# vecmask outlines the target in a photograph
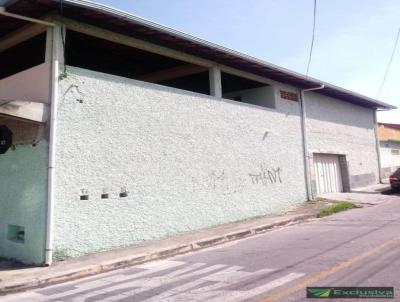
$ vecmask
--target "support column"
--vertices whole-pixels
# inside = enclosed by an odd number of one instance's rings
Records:
[[[221,75],[221,71],[219,67],[214,66],[209,69],[210,93],[210,95],[221,98],[222,96],[222,90]]]
[[[46,33],[46,40],[45,57],[45,61],[47,64],[47,62],[51,63],[52,62],[53,44],[53,28],[47,28]]]

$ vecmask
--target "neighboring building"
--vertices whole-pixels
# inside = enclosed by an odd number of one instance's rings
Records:
[[[382,178],[387,179],[396,169],[400,168],[400,124],[378,123],[378,135],[380,143],[380,154],[381,158]]]
[[[0,16],[0,123],[13,130],[13,147],[0,157],[0,256],[33,263],[50,263],[55,260],[136,244],[188,231],[283,211],[325,192],[344,191],[379,182],[378,148],[376,137],[376,109],[389,109],[393,106],[276,66],[113,9],[84,1],[63,0],[62,11],[58,0],[11,0],[5,2],[6,11]],[[19,19],[19,15],[45,20],[51,24],[29,22]]]

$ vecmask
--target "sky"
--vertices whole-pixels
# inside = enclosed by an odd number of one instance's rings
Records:
[[[312,31],[313,0],[97,0],[95,1],[133,14],[261,59],[304,74],[306,71]],[[309,75],[313,77],[351,90],[373,98],[377,98],[400,25],[400,0],[317,0],[317,17],[314,50]],[[379,100],[400,107],[400,41]],[[382,122],[400,123],[400,109],[378,113],[378,120]]]

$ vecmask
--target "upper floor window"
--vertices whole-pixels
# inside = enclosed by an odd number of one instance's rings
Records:
[[[192,64],[148,51],[80,33],[72,30],[67,30],[66,39],[66,64],[69,65],[105,73],[157,84],[203,94],[210,95],[210,79],[209,68]],[[273,86],[243,77],[222,72],[221,77],[222,97],[244,103],[271,108],[275,108],[275,91]]]
[[[274,86],[244,78],[234,75],[222,72],[221,76],[222,80],[222,94],[223,98],[230,99],[239,102],[270,108],[275,108],[275,95]]]
[[[162,85],[209,95],[209,81],[207,68],[188,63],[150,52],[87,35],[73,31],[68,30],[66,36],[66,64],[69,65],[105,73]]]
[[[0,79],[2,79],[20,72],[22,71],[41,64],[45,62],[45,55],[46,35],[47,34],[43,33],[36,36],[18,44],[10,48],[0,51]]]

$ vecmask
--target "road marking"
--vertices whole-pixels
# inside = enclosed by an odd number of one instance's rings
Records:
[[[233,266],[231,267],[227,267],[222,270],[207,276],[183,284],[163,292],[157,295],[151,297],[143,301],[144,302],[152,302],[163,301],[168,298],[172,296],[179,296],[188,292],[194,288],[208,282],[210,280],[206,279],[210,276],[219,275],[226,273],[236,272],[238,270],[243,269],[243,267],[237,266]],[[220,287],[220,283],[218,283],[218,287]],[[228,284],[224,283],[225,287]]]
[[[154,261],[138,265],[134,266],[133,267],[133,268],[152,269],[156,268],[158,270],[172,268],[181,265],[185,264],[185,262],[170,260],[157,260],[159,261]]]
[[[199,269],[201,267],[205,265],[205,263],[195,263],[167,274],[158,276],[132,279],[117,285],[110,283],[108,287],[100,290],[95,289],[91,292],[78,297],[73,301],[83,301],[88,298],[97,296],[97,295],[110,293],[114,291],[120,291],[119,297],[125,297],[128,295],[136,295],[142,292],[146,291],[175,282],[191,277],[193,277],[217,270],[223,269],[227,265],[219,264],[210,266]],[[62,294],[51,295],[47,298],[56,299],[56,298],[63,299],[72,293],[69,291],[68,295]],[[79,294],[78,290],[72,294]],[[194,271],[189,274],[186,273],[190,271]],[[155,270],[159,271],[158,266]],[[149,272],[153,273],[154,271],[150,270]]]
[[[279,278],[257,287],[244,291],[239,290],[235,290],[230,292],[227,292],[222,296],[206,300],[209,302],[218,302],[222,300],[225,302],[233,302],[246,301],[269,291],[304,276],[306,274],[300,273],[291,273]],[[202,301],[204,300],[199,300]]]
[[[254,277],[258,275],[264,275],[275,270],[273,269],[264,269],[254,272],[250,272],[240,271],[244,268],[240,266],[232,266],[226,268],[221,271],[202,277],[199,279],[191,281],[188,283],[175,287],[143,301],[144,302],[150,302],[163,301],[169,298],[168,302],[178,298],[184,301],[187,300],[194,300],[203,301],[207,300],[211,297],[218,295],[218,298],[222,296],[224,301],[227,301],[224,296],[228,296],[233,290],[224,290],[223,288],[247,279],[250,277]],[[210,281],[215,283],[214,284],[205,286],[200,285],[210,283]],[[247,291],[243,291],[244,294]]]
[[[241,279],[246,278],[250,276],[253,276],[253,273],[251,272],[242,271],[244,268],[240,266],[232,266],[227,269],[210,275],[206,276],[203,278],[201,278],[205,281],[209,281],[220,282],[230,283],[239,281]],[[274,271],[273,269],[264,269],[261,273],[266,273]]]
[[[331,275],[344,269],[355,263],[381,251],[390,245],[400,242],[400,236],[396,236],[389,240],[363,253],[353,257],[338,264],[307,279],[300,283],[288,288],[285,290],[269,297],[264,299],[260,300],[260,302],[275,302],[280,300],[300,290],[304,289],[308,286],[316,282],[326,278]]]
[[[243,266],[228,266],[224,264],[188,263],[172,261],[170,262],[162,262],[146,266],[139,266],[145,271],[124,271],[128,274],[120,273],[106,276],[97,280],[89,279],[69,283],[67,290],[61,287],[59,292],[56,286],[48,287],[48,293],[42,290],[38,293],[33,292],[24,293],[20,296],[12,296],[10,301],[46,301],[67,300],[77,302],[83,302],[89,299],[102,301],[139,301],[154,302],[162,300],[171,301],[185,301],[233,302],[242,301],[257,297],[275,288],[304,276],[304,274],[292,272],[284,276],[277,276],[271,275],[276,269],[266,268],[255,271],[245,271]],[[267,280],[265,284],[261,280]],[[273,276],[276,278],[271,280]]]
[[[84,279],[70,282],[71,285],[77,287],[71,290],[60,293],[49,295],[44,294],[40,294],[42,298],[50,299],[54,299],[77,294],[84,291],[90,290],[97,291],[99,287],[104,286],[108,284],[112,285],[113,283],[122,282],[129,282],[131,279],[144,278],[149,275],[168,269],[177,268],[178,266],[178,271],[186,270],[186,268],[179,270],[179,266],[186,264],[184,262],[176,261],[162,260],[164,261],[156,261],[156,263],[150,263],[153,265],[141,265],[131,268],[149,268],[142,272],[138,272],[132,275],[125,275],[122,273],[130,269],[126,269],[120,270],[121,274],[115,274],[115,272],[106,273],[102,279],[92,281],[93,277],[89,277]],[[59,286],[57,285],[51,287],[56,288]]]

